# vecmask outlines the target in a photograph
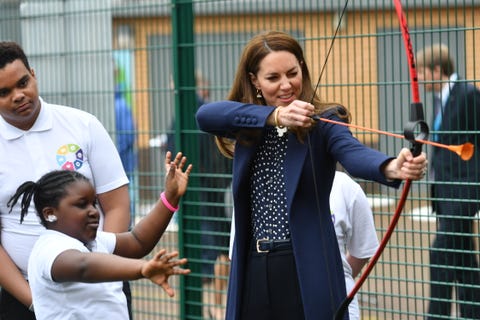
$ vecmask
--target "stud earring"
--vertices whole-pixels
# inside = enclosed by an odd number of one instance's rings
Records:
[[[49,215],[46,217],[46,221],[50,222],[52,223],[57,221],[57,217],[54,215]]]
[[[256,91],[256,98],[260,99],[261,98],[263,97],[262,94],[261,90],[257,88]]]

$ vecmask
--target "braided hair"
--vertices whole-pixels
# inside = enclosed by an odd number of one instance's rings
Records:
[[[66,194],[66,187],[71,184],[78,181],[89,181],[87,177],[77,171],[63,170],[55,170],[44,175],[36,182],[32,181],[28,181],[19,186],[15,194],[10,199],[7,204],[11,212],[21,196],[23,195],[20,205],[21,205],[21,209],[20,222],[22,223],[33,198],[36,211],[41,221],[41,224],[46,227],[47,223],[42,213],[45,207],[57,207]]]

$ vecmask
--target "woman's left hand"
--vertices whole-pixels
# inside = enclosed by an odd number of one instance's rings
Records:
[[[400,152],[397,157],[388,163],[384,168],[383,172],[386,178],[391,180],[395,179],[399,179],[403,180],[407,179],[414,180],[418,180],[422,179],[425,175],[427,170],[428,162],[425,152],[414,158],[411,152],[408,148],[403,148]]]

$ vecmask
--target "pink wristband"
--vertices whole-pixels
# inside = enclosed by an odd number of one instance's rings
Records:
[[[164,204],[166,208],[172,212],[176,212],[179,208],[178,206],[176,207],[170,204],[166,197],[165,192],[162,192],[160,196],[161,199],[163,204]]]

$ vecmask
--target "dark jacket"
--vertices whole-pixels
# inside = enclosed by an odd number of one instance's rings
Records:
[[[440,131],[445,133],[439,133],[439,142],[448,145],[460,145],[466,142],[472,142],[477,150],[480,142],[480,90],[471,84],[457,81],[452,88],[445,106],[441,124]],[[480,199],[480,189],[479,185],[480,177],[480,157],[476,149],[473,156],[469,161],[464,161],[456,154],[448,150],[441,148],[434,148],[431,160],[435,175],[435,198],[472,199]]]

